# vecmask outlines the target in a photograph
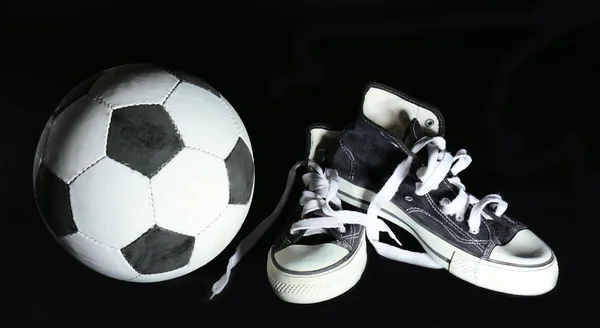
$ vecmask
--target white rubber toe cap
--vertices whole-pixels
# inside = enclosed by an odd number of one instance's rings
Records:
[[[530,230],[526,229],[517,233],[513,239],[508,244],[501,246],[496,246],[491,253],[489,258],[493,261],[512,265],[530,267],[548,265],[553,258],[553,252],[545,243]]]
[[[349,254],[348,250],[334,244],[328,243],[327,244],[313,245],[291,245],[275,253],[274,257],[277,265],[284,269],[292,271],[301,272],[313,271],[320,270],[336,263]]]

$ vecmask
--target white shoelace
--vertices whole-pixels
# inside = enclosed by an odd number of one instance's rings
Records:
[[[446,140],[441,137],[425,137],[416,142],[411,151],[416,154],[426,146],[428,150],[428,161],[427,165],[417,170],[417,176],[422,181],[416,183],[415,194],[422,196],[433,190],[436,190],[449,173],[453,175],[447,181],[458,188],[458,195],[452,200],[445,198],[441,200],[441,211],[447,215],[454,215],[457,220],[463,221],[468,208],[473,205],[468,217],[469,230],[473,234],[478,234],[482,218],[493,220],[484,210],[489,204],[494,208],[496,217],[503,215],[509,204],[503,200],[500,195],[494,194],[487,195],[481,200],[467,193],[465,187],[456,175],[468,167],[472,160],[464,149],[459,150],[455,156],[446,151]],[[371,217],[376,217],[383,204],[392,199],[402,182],[408,174],[414,157],[410,156],[399,164],[391,176],[373,200],[367,213]]]
[[[305,230],[305,236],[321,233],[325,233],[326,229],[338,229],[344,233],[344,224],[359,224],[365,227],[367,238],[380,255],[390,259],[420,266],[438,269],[442,267],[426,253],[408,251],[379,241],[379,232],[386,232],[398,245],[402,245],[384,222],[377,217],[378,210],[374,212],[370,207],[367,214],[354,211],[340,210],[334,210],[331,205],[341,209],[341,200],[336,196],[339,187],[337,174],[335,170],[328,169],[324,170],[314,162],[309,160],[308,164],[314,171],[303,175],[303,181],[308,189],[303,192],[299,203],[303,208],[300,220],[291,226],[290,233],[296,233],[301,230]],[[260,239],[280,214],[285,206],[295,180],[295,175],[298,168],[308,162],[302,161],[295,164],[289,172],[285,190],[274,211],[256,227],[254,231],[241,241],[234,254],[229,260],[225,274],[212,286],[212,293],[211,299],[222,291],[229,281],[232,269],[239,263],[242,258]],[[304,215],[317,211],[323,216],[305,219]]]

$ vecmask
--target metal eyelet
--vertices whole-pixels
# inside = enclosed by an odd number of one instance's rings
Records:
[[[428,127],[432,127],[435,123],[433,119],[427,119],[425,122],[425,126]]]
[[[410,196],[405,196],[404,199],[409,202],[412,202],[413,200],[414,199]]]

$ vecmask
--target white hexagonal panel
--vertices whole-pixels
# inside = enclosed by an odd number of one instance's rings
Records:
[[[169,112],[175,124],[178,128],[185,145],[190,147],[204,150],[220,157],[225,158],[233,148],[239,136],[239,132],[230,113],[220,99],[205,89],[183,82],[174,91],[164,105],[165,109]]]
[[[231,104],[229,103],[225,97],[221,96],[222,97],[222,101],[226,104],[233,118],[239,129],[239,132],[240,136],[244,141],[248,147],[251,153],[253,154],[252,146],[251,145],[249,136],[245,126],[241,118],[237,112]]]
[[[154,225],[153,211],[150,187],[148,178],[133,170],[109,158],[105,157],[75,180],[70,186],[70,194],[73,217],[79,232],[102,244],[119,249],[127,245],[140,236]]]
[[[151,104],[162,104],[179,82],[177,78],[160,68],[146,64],[130,64],[116,67],[109,69],[103,73],[93,85],[90,90],[90,94],[99,98],[104,102],[108,104],[111,108],[116,109],[132,105]]]
[[[249,210],[249,205],[231,205],[230,203],[222,214],[208,227],[197,235],[194,251],[188,265],[197,268],[202,266],[209,262],[221,253],[233,239],[238,232],[244,222]]]
[[[211,224],[221,213],[227,205],[229,196],[229,186],[226,168],[223,160],[201,151],[189,148],[185,148],[155,176],[151,180],[151,184],[155,214],[156,224],[170,230],[192,236],[197,234]]]
[[[69,251],[75,254],[75,258],[90,268],[109,277],[122,280],[134,279],[138,274],[126,261],[119,250],[102,245],[79,233],[77,233],[60,239],[59,243]]]
[[[105,152],[108,129],[111,114],[111,110],[99,103],[89,96],[83,96],[65,109],[55,120],[48,134],[43,161],[46,166],[63,181],[69,182],[91,165],[105,156]]]

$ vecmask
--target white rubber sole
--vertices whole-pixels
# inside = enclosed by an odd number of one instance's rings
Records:
[[[441,238],[430,232],[414,221],[403,211],[392,203],[388,203],[382,209],[380,217],[393,223],[406,230],[414,236],[432,258],[452,274],[461,279],[480,287],[508,294],[524,296],[532,296],[539,295],[549,292],[556,286],[558,275],[558,265],[555,255],[551,262],[543,266],[529,267],[522,267],[496,263],[478,258],[463,251],[446,242]],[[360,187],[340,178],[338,196],[342,201],[359,208],[367,209],[375,193]]]
[[[290,303],[303,304],[308,304],[317,303],[332,299],[343,294],[353,287],[360,279],[365,269],[367,261],[366,242],[364,236],[360,245],[354,256],[343,265],[332,270],[315,275],[293,275],[280,270],[271,262],[271,250],[269,251],[267,265],[267,275],[274,291],[282,300]]]

